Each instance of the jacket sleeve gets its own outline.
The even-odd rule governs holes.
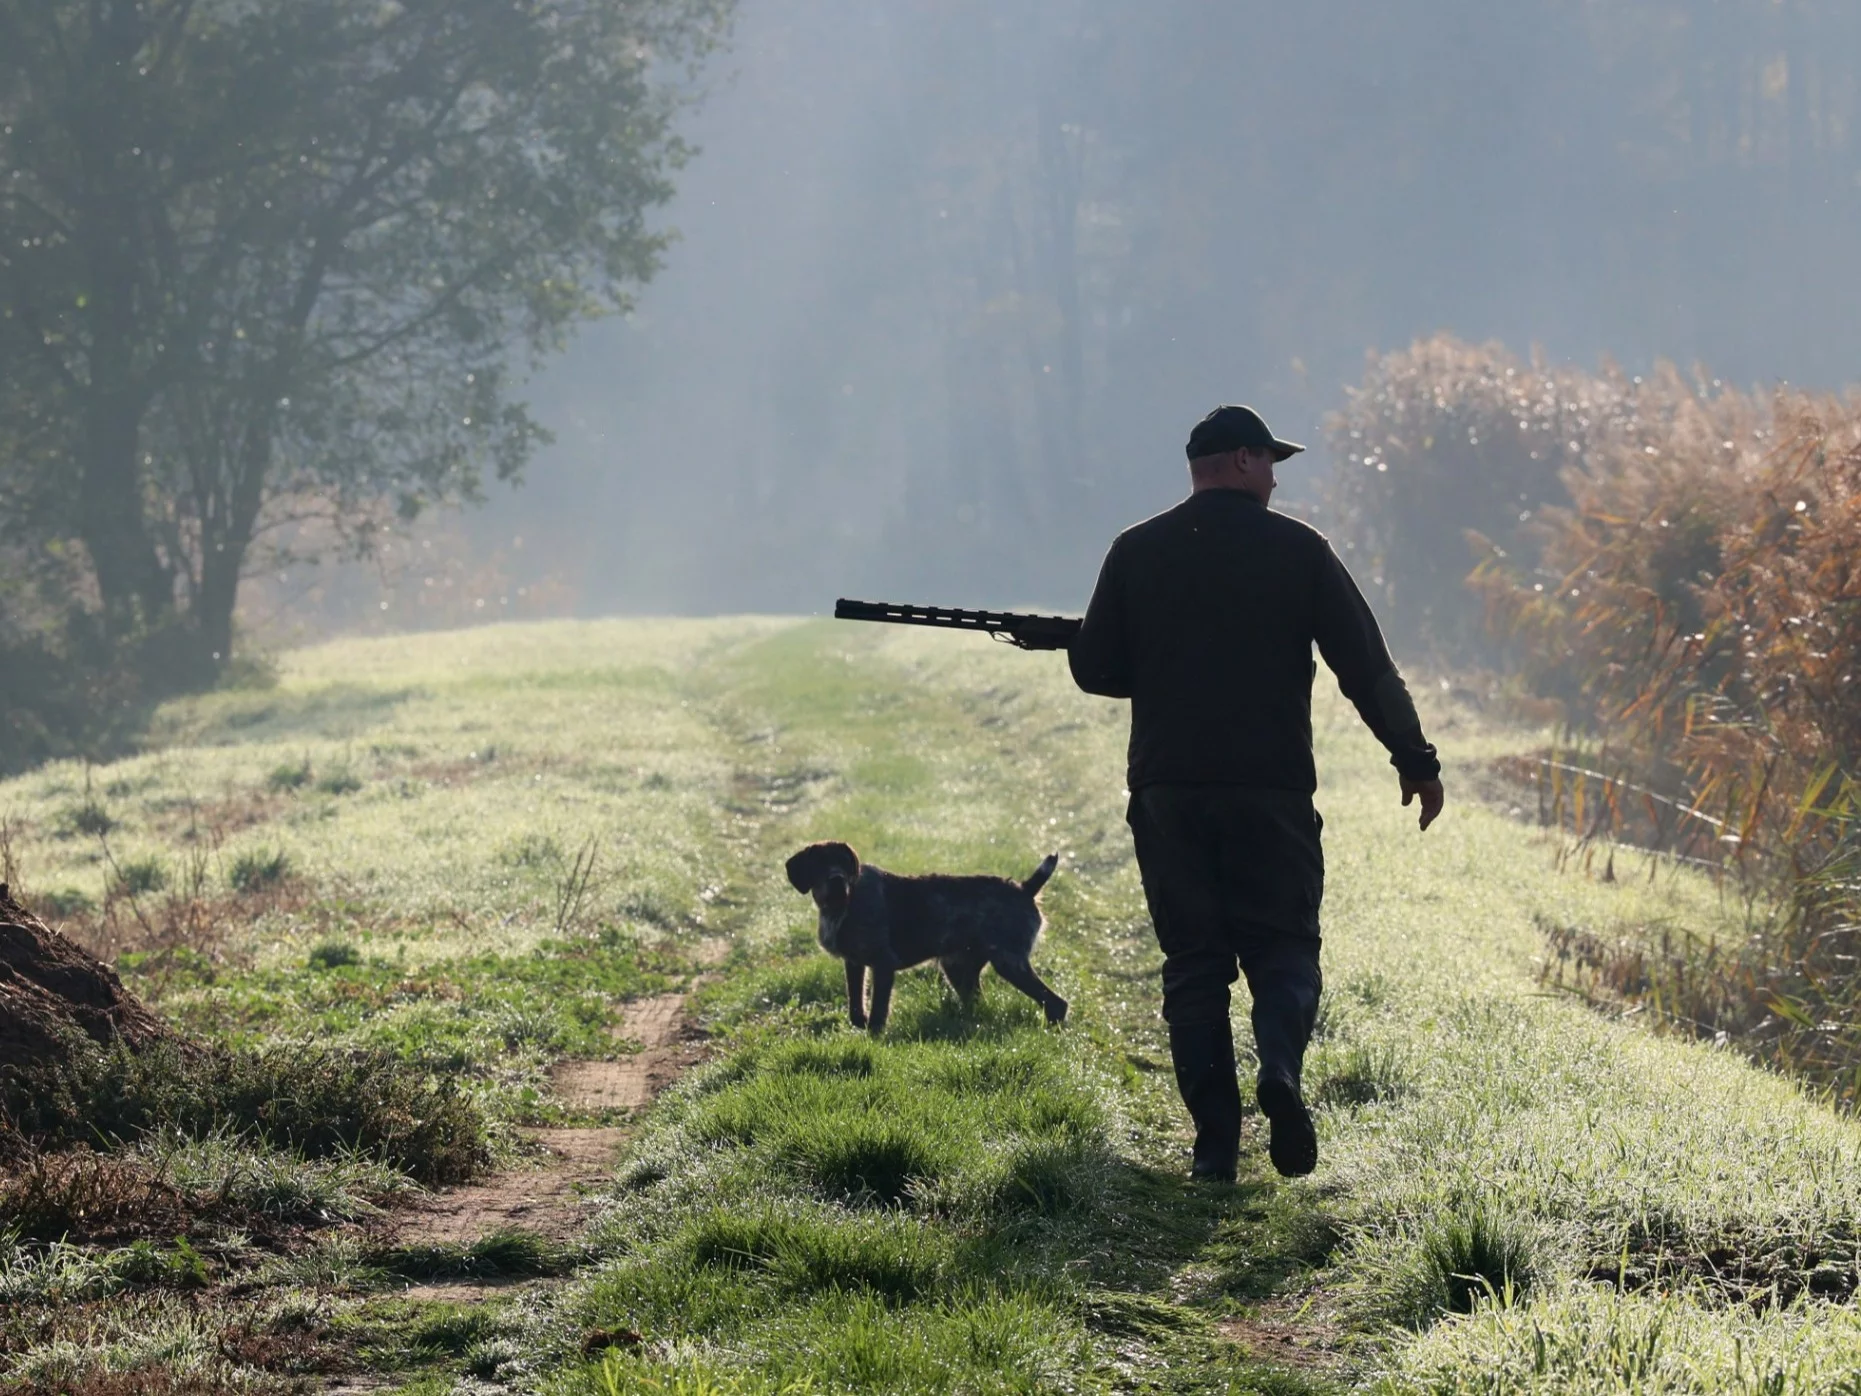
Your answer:
[[[1425,740],[1413,701],[1388,651],[1373,613],[1347,569],[1327,542],[1319,562],[1315,615],[1315,635],[1321,655],[1370,730],[1391,754],[1391,762],[1405,779],[1418,781],[1438,779],[1441,767],[1434,747]]]
[[[1120,542],[1115,540],[1106,557],[1080,630],[1068,649],[1069,667],[1077,685],[1086,692],[1117,698],[1131,697],[1131,663],[1122,572]]]

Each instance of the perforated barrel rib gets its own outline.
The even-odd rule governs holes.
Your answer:
[[[836,601],[835,618],[979,631],[1007,639],[1025,648],[1064,648],[1081,625],[1078,618],[963,609],[903,603],[861,601],[843,598]]]

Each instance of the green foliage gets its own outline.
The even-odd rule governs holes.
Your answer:
[[[14,379],[0,395],[0,440],[33,443],[17,465],[48,534],[83,538],[107,626],[116,639],[161,637],[139,656],[184,682],[219,679],[233,651],[233,607],[265,504],[276,490],[313,491],[360,520],[388,501],[409,518],[430,501],[477,498],[484,476],[515,477],[542,434],[515,393],[526,351],[545,353],[574,322],[620,307],[656,269],[665,237],[645,225],[685,152],[672,127],[681,101],[670,77],[712,44],[725,10],[704,0],[536,9],[494,3],[420,4],[388,10],[362,0],[270,1],[237,9],[39,7],[9,23],[0,68],[8,121],[0,127],[0,164],[11,176],[0,224],[12,271],[0,284],[0,354]],[[120,90],[126,53],[136,57],[132,101]],[[77,480],[110,506],[79,507]],[[161,292],[179,278],[192,288],[185,299]],[[113,269],[107,286],[93,279],[104,255]],[[87,169],[81,190],[64,175]]]
[[[165,1249],[148,1240],[137,1241],[130,1246],[105,1257],[105,1263],[113,1274],[129,1285],[140,1286],[167,1284],[182,1288],[197,1288],[208,1284],[211,1278],[205,1260],[185,1237],[175,1237],[173,1249]]]
[[[101,632],[101,626],[69,601],[75,568],[61,559],[51,576],[40,579],[37,589],[14,575],[10,559],[0,559],[0,776],[27,770],[53,760],[106,757],[121,752],[146,718],[145,684],[136,673],[133,654],[120,652]],[[26,594],[35,589],[47,590],[55,600],[43,606],[31,605]],[[0,453],[5,453],[7,436],[0,422]]]

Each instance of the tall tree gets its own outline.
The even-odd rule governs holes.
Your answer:
[[[0,0],[0,362],[23,365],[25,387],[0,395],[14,434],[53,428],[68,445],[53,492],[89,556],[106,618],[119,637],[166,632],[195,678],[229,655],[238,584],[266,527],[310,509],[353,525],[388,504],[408,514],[432,499],[472,496],[486,472],[514,476],[540,435],[514,389],[527,358],[555,347],[575,321],[620,308],[655,269],[666,239],[646,223],[686,153],[673,128],[685,75],[722,32],[726,0]]]

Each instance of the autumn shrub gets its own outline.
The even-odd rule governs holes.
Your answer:
[[[1337,540],[1401,642],[1421,640],[1446,662],[1497,668],[1513,691],[1559,717],[1562,750],[1515,764],[1538,784],[1540,812],[1583,839],[1638,842],[1733,877],[1752,908],[1752,933],[1737,945],[1716,944],[1667,926],[1593,954],[1584,983],[1653,1004],[1667,1021],[1737,1039],[1769,1061],[1861,1096],[1861,987],[1849,988],[1861,941],[1861,396],[1750,393],[1664,365],[1639,378],[1606,364],[1594,373],[1439,336],[1378,359],[1327,428],[1340,461],[1331,506]]]
[[[1465,585],[1471,568],[1488,558],[1531,565],[1534,523],[1546,508],[1568,504],[1568,472],[1663,446],[1681,429],[1744,438],[1755,425],[1754,405],[1746,395],[1664,364],[1644,378],[1607,363],[1594,372],[1550,364],[1538,353],[1524,360],[1498,343],[1474,345],[1443,333],[1371,360],[1362,384],[1348,390],[1346,405],[1326,421],[1326,436],[1336,464],[1325,507],[1333,538],[1400,648],[1424,650],[1449,663],[1492,662],[1505,637],[1488,627],[1480,598]]]
[[[1732,1034],[1771,1060],[1855,1098],[1861,1091],[1861,992],[1852,971],[1861,947],[1861,400],[1784,393],[1767,404],[1762,426],[1734,438],[1685,422],[1656,453],[1612,452],[1566,475],[1571,503],[1544,513],[1538,541],[1541,581],[1490,563],[1475,577],[1497,624],[1525,642],[1523,673],[1540,688],[1559,686],[1574,698],[1573,715],[1598,735],[1592,825],[1615,831],[1630,817],[1671,851],[1731,870],[1764,907],[1749,938],[1737,945],[1683,942],[1649,958],[1647,997],[1695,1029]]]

